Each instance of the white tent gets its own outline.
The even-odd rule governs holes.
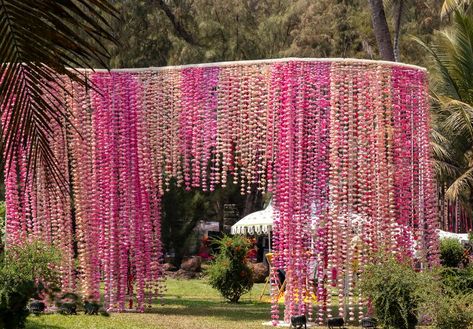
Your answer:
[[[467,233],[463,234],[449,232],[441,230],[438,230],[439,238],[441,239],[450,238],[454,238],[458,240],[460,242],[468,242],[469,240],[468,235]]]
[[[271,201],[265,209],[263,210],[252,213],[244,217],[236,223],[231,227],[231,234],[247,234],[252,235],[269,234],[272,230],[273,221],[274,217],[274,210]],[[359,228],[366,220],[358,214],[351,213],[350,218],[353,226],[359,230]],[[318,219],[318,217],[312,214],[312,228],[314,228]]]
[[[231,227],[231,234],[249,234],[251,235],[268,234],[271,232],[273,223],[273,209],[271,201],[267,207],[263,210],[252,213],[244,217],[236,223]]]

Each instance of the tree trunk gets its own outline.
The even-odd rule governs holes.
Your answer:
[[[395,61],[393,46],[391,40],[391,36],[388,25],[386,19],[383,2],[382,0],[368,0],[371,9],[372,17],[372,21],[373,29],[378,46],[381,57],[385,60],[390,61]]]
[[[400,62],[400,33],[403,13],[404,11],[404,0],[397,0],[395,10],[394,17],[395,21],[394,24],[394,36],[393,40],[394,56],[396,62]]]

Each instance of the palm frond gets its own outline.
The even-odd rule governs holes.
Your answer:
[[[435,62],[436,66],[436,70],[439,76],[438,79],[442,81],[442,84],[445,92],[452,96],[452,98],[460,99],[460,94],[459,89],[456,82],[451,75],[448,66],[445,62],[445,59],[442,59],[443,52],[436,47],[435,46],[431,47],[418,38],[416,37],[411,38],[424,48],[433,58]]]
[[[463,8],[469,5],[473,2],[470,0],[444,0],[441,10],[441,18],[447,17],[449,15],[456,10],[462,9]]]
[[[472,89],[473,85],[471,77],[473,74],[473,61],[471,60],[473,57],[473,19],[467,15],[463,15],[456,11],[454,18],[454,25],[449,35],[449,40],[451,49],[447,56],[452,59],[452,63],[451,72],[456,76],[461,88],[467,93]]]
[[[431,135],[431,146],[435,162],[435,169],[439,182],[448,186],[445,196],[451,200],[462,202],[472,196],[473,178],[473,163],[472,159],[473,141],[473,83],[472,79],[473,73],[473,18],[458,10],[458,6],[466,5],[467,1],[453,0],[444,2],[444,11],[450,13],[455,11],[452,26],[434,34],[433,43],[429,46],[418,39],[415,40],[434,58],[434,69],[431,76],[431,95],[433,131]]]
[[[473,182],[473,166],[464,171],[463,174],[453,181],[453,182],[448,188],[445,194],[446,197],[452,200],[460,199],[465,192],[470,191]]]
[[[444,96],[440,96],[439,99],[444,109],[450,112],[450,114],[443,123],[444,129],[451,132],[456,135],[461,135],[468,136],[473,141],[473,106],[464,102],[457,100]]]
[[[452,154],[451,153],[447,148],[449,144],[449,139],[434,129],[431,133],[431,146],[434,156],[435,159],[442,159],[442,160],[451,158]]]
[[[25,147],[30,151],[28,166],[36,166],[40,161],[56,179],[63,180],[50,144],[50,138],[54,134],[53,126],[61,128],[67,120],[67,108],[59,95],[69,92],[64,87],[63,79],[71,79],[83,84],[87,83],[82,73],[74,68],[90,66],[90,61],[97,61],[105,67],[108,54],[104,42],[114,40],[108,20],[112,17],[117,17],[117,13],[111,5],[105,0],[0,0],[0,34],[2,38],[0,42],[0,111],[3,119],[1,151],[5,159],[12,159],[19,147]]]
[[[437,160],[434,163],[434,167],[436,175],[440,182],[447,182],[452,181],[452,179],[461,175],[461,169],[454,165],[445,161],[441,161]]]

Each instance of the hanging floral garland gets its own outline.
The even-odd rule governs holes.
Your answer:
[[[227,63],[132,71],[86,72],[94,87],[90,90],[71,82],[67,83],[71,94],[63,95],[70,110],[71,125],[51,137],[51,144],[65,178],[69,183],[74,201],[49,179],[41,166],[28,173],[26,148],[16,152],[6,172],[7,242],[13,244],[35,237],[57,245],[66,256],[61,268],[64,289],[77,289],[88,299],[100,299],[100,283],[104,281],[104,299],[107,309],[120,311],[133,307],[141,311],[164,291],[160,218],[160,200],[174,177],[179,186],[213,191],[218,185],[226,186],[229,178],[240,185],[242,194],[257,190],[274,193],[274,266],[271,273],[273,290],[272,319],[276,325],[280,318],[277,291],[277,270],[285,270],[286,280],[284,321],[294,314],[308,314],[309,320],[323,323],[327,317],[338,315],[353,321],[362,317],[367,303],[358,287],[359,277],[374,251],[389,250],[401,258],[416,258],[429,266],[438,262],[435,184],[429,155],[427,82],[425,70],[410,66],[372,61],[283,59],[274,61]],[[77,245],[77,279],[74,264],[74,241]],[[314,294],[317,298],[318,311],[313,313]],[[8,120],[8,110],[2,120]]]

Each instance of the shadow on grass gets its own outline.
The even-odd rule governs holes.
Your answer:
[[[255,302],[248,302],[246,301],[235,304],[213,300],[202,300],[196,299],[192,300],[177,298],[166,298],[161,305],[156,305],[146,312],[164,315],[185,316],[208,317],[211,316],[234,321],[243,319],[250,320],[256,320],[267,321],[270,317],[270,313],[271,305],[267,303]]]
[[[164,315],[206,317],[210,316],[232,321],[245,320],[265,322],[271,320],[271,304],[267,303],[246,301],[235,304],[229,303],[223,301],[195,299],[193,300],[177,298],[165,298],[163,304],[155,304],[153,308],[146,311],[149,313]],[[338,316],[338,306],[332,306],[332,316]],[[284,310],[284,305],[280,303],[279,307],[281,317]],[[315,306],[313,313],[315,317],[319,308]],[[354,313],[358,315],[358,304],[354,308]],[[359,321],[350,321],[349,323],[353,325],[357,325]]]
[[[34,322],[27,320],[25,329],[63,329],[65,328],[61,327],[49,324],[45,324]],[[46,314],[45,316],[47,316]]]

